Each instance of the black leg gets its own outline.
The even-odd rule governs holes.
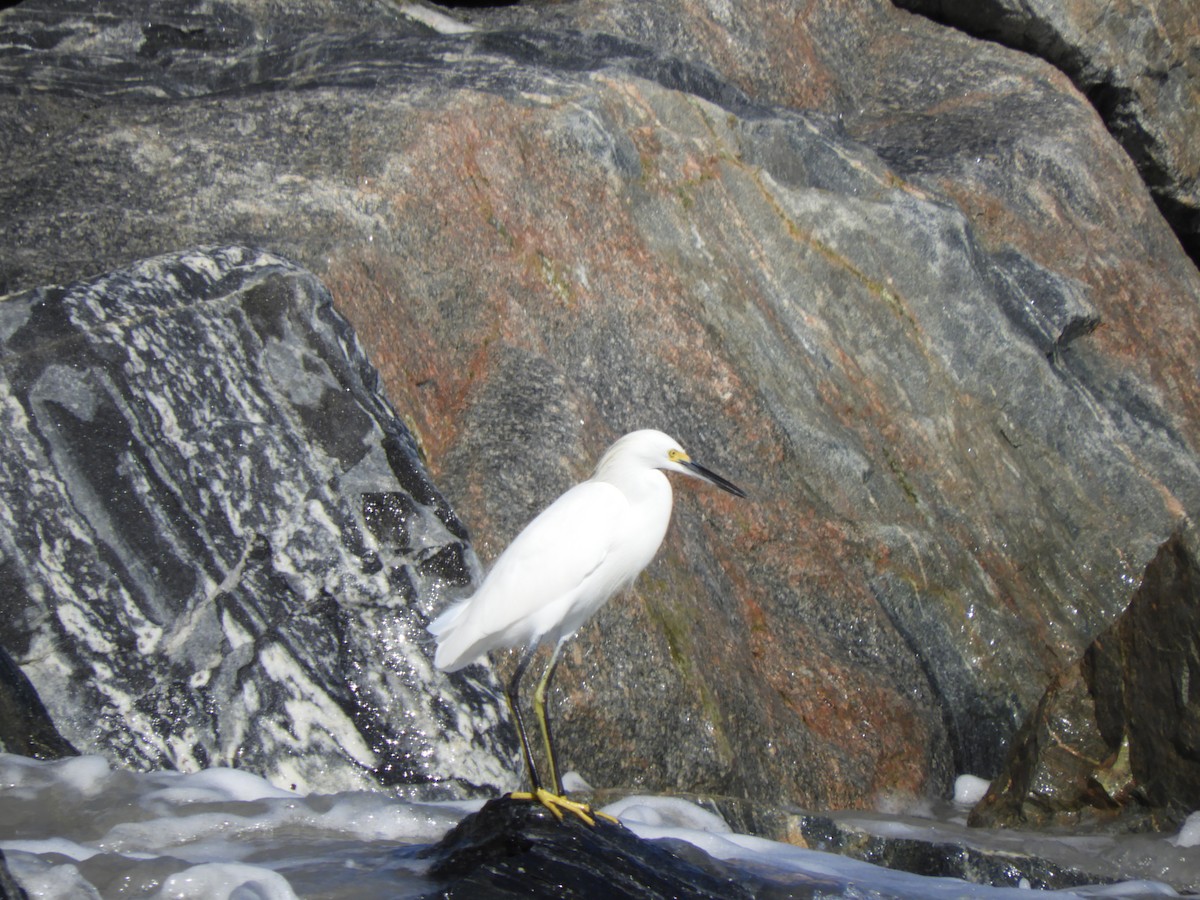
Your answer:
[[[522,656],[506,689],[506,697],[516,722],[526,765],[533,786],[530,793],[513,792],[510,796],[516,800],[528,800],[539,803],[552,813],[559,822],[563,820],[564,812],[570,812],[590,826],[596,825],[595,816],[601,816],[616,824],[616,819],[604,813],[593,812],[588,804],[566,799],[560,777],[548,719],[545,709],[545,695],[557,665],[563,641],[558,641],[546,669],[535,690],[534,705],[541,730],[555,794],[541,787],[533,761],[525,728],[519,709],[518,695],[519,683],[535,652],[537,647],[527,649]]]
[[[532,789],[535,794],[542,788],[533,760],[519,704],[519,683],[538,648],[535,644],[524,651],[505,690],[505,694],[511,712],[515,720],[524,760],[530,780]]]

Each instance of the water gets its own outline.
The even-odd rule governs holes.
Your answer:
[[[480,803],[416,803],[373,792],[299,795],[237,770],[213,769],[194,774],[160,773],[138,774],[112,769],[104,759],[92,756],[46,763],[0,753],[0,846],[16,879],[33,898],[202,898],[206,900],[268,900],[415,897],[436,890],[417,855]],[[889,898],[1028,898],[1029,890],[973,886],[961,881],[899,873],[854,860],[735,833],[719,817],[683,800],[658,797],[631,797],[605,808],[642,837],[682,840],[781,886],[820,883],[834,886],[826,896]],[[1167,882],[1184,888],[1200,886],[1200,817],[1193,817],[1179,835],[1110,837],[968,832],[954,812],[936,817],[928,814],[843,814],[842,818],[881,833],[924,839],[968,839],[976,844],[1044,856],[1125,879],[1120,884],[1054,892],[1055,897],[1115,897],[1180,896]]]

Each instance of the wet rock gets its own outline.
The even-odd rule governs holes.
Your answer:
[[[753,493],[749,504],[681,487],[668,547],[628,597],[609,605],[565,652],[553,701],[563,762],[598,786],[707,791],[821,807],[869,804],[876,795],[948,792],[955,772],[997,773],[1011,737],[1058,674],[1124,611],[1158,547],[1200,515],[1199,278],[1130,162],[1082,94],[1048,64],[871,0],[741,4],[735,17],[692,3],[590,3],[490,9],[406,17],[381,4],[257,4],[106,4],[24,2],[0,18],[8,53],[0,61],[0,136],[7,163],[0,185],[0,282],[9,290],[63,282],[181,247],[239,240],[285,253],[319,277],[356,328],[389,396],[426,450],[431,471],[489,560],[538,508],[589,471],[607,442],[632,427],[660,426]],[[394,574],[392,590],[405,597],[413,580],[461,572],[463,555],[452,549]],[[391,548],[411,539],[374,536],[399,510],[373,498],[361,532]],[[512,738],[494,705],[477,704],[470,728]]]
[[[136,768],[244,767],[307,790],[345,790],[378,783],[431,793],[493,788],[506,782],[511,749],[493,729],[476,730],[496,701],[488,680],[447,681],[433,674],[422,629],[431,607],[467,589],[478,566],[464,544],[467,532],[425,475],[413,440],[384,398],[355,336],[313,275],[269,253],[231,246],[151,259],[93,280],[10,295],[0,304],[3,417],[0,512],[5,524],[3,656],[4,706],[5,748],[41,756],[81,750]]]
[[[538,807],[506,798],[489,802],[480,812],[465,819],[436,845],[420,854],[433,862],[429,876],[445,884],[436,897],[584,896],[657,897],[815,897],[852,895],[863,886],[835,860],[814,859],[805,876],[787,876],[769,864],[749,859],[718,861],[694,845],[675,839],[643,840],[621,826],[599,819],[593,828],[569,816],[560,823]],[[755,807],[730,798],[711,798],[700,803],[749,819],[766,815],[787,821],[787,840],[809,850],[846,857],[895,871],[933,879],[952,879],[971,885],[1052,890],[1109,884],[1118,879],[1110,872],[1096,872],[1062,859],[1044,858],[1016,846],[993,846],[977,841],[966,827],[893,817],[881,822],[856,821],[849,815],[808,814]],[[900,896],[918,896],[922,886],[913,883],[908,889],[892,888]],[[950,887],[949,881],[935,888],[927,881],[925,891]]]
[[[813,849],[835,853],[891,869],[928,877],[960,879],[969,883],[997,887],[1023,887],[1036,890],[1061,890],[1078,886],[1110,883],[1117,879],[1026,853],[975,846],[968,840],[956,841],[945,835],[940,840],[877,834],[866,828],[821,815],[796,816],[793,839]]]
[[[1056,680],[1016,737],[1003,772],[970,815],[973,825],[991,826],[1104,824],[1125,829],[1175,829],[1200,803],[1200,689],[1190,677],[1200,663],[1200,568],[1188,542],[1176,536],[1166,543],[1147,568],[1138,591],[1126,612],[1088,648],[1082,659]]]
[[[435,896],[448,898],[571,897],[656,898],[739,898],[783,896],[779,889],[755,892],[754,878],[706,858],[701,866],[676,854],[661,842],[642,840],[624,827],[601,818],[591,827],[570,814],[559,823],[545,809],[533,804],[504,798],[490,801],[480,811],[467,817],[424,855],[433,860],[430,876],[446,884]],[[693,850],[688,856],[701,857],[705,855]]]
[[[41,759],[53,759],[77,754],[76,750],[59,733],[32,685],[24,673],[0,645],[0,752],[16,753]]]
[[[970,820],[973,825],[987,827],[1027,825],[1033,827],[1057,824],[1079,825],[1089,812],[1111,821],[1121,807],[1102,786],[1102,775],[1111,775],[1118,764],[1118,747],[1110,747],[1096,725],[1092,698],[1081,672],[1074,668],[1052,683],[1040,704],[1014,738],[1012,751],[1004,769],[972,812]]]
[[[16,881],[9,870],[2,851],[0,851],[0,900],[28,900],[28,895]]]

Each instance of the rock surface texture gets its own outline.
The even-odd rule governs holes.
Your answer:
[[[1094,641],[1079,663],[1057,678],[1016,737],[1003,772],[971,815],[973,825],[1068,825],[1112,821],[1139,827],[1172,826],[1200,806],[1200,687],[1192,676],[1200,665],[1200,568],[1178,541],[1166,543],[1148,567],[1136,596],[1117,622]]]
[[[332,309],[330,296],[311,275],[269,254],[229,247],[153,259],[92,281],[11,295],[0,302],[3,430],[0,460],[4,610],[0,637],[42,699],[23,729],[4,719],[4,749],[41,756],[63,750],[52,736],[135,768],[243,767],[310,791],[385,784],[426,789],[435,781],[493,788],[506,782],[511,748],[494,728],[475,733],[495,704],[486,681],[437,684],[420,638],[425,620],[417,597],[458,596],[471,581],[473,557],[464,544],[465,530],[424,475],[410,437],[387,404],[348,324]],[[480,710],[470,721],[456,714],[461,706]]]
[[[447,496],[486,561],[543,505],[582,476],[617,434],[658,426],[754,495],[749,503],[682,486],[666,548],[628,597],[609,605],[565,652],[554,699],[562,761],[596,785],[707,791],[813,806],[865,805],[886,794],[945,794],[955,773],[997,774],[1011,738],[1056,679],[1123,613],[1165,544],[1194,561],[1200,497],[1200,277],[1130,158],[1068,77],[1040,59],[957,32],[878,0],[738,4],[575,2],[468,11],[351,2],[200,2],[95,4],[27,1],[0,15],[1,290],[68,282],[179,248],[233,241],[270,248],[314,272],[354,327]],[[151,612],[166,579],[200,577],[147,563],[139,570],[151,642],[179,626],[172,614]],[[218,586],[237,561],[264,566],[277,557],[235,542],[208,578]],[[56,401],[67,426],[108,409],[98,400]],[[8,651],[46,698],[36,650],[15,644]],[[476,693],[446,705],[484,729]],[[372,601],[404,605],[400,590]]]
[[[1200,261],[1200,149],[1194,137],[1200,130],[1200,7],[1189,0],[1157,0],[1150,2],[1073,3],[1056,0],[900,0],[896,4],[960,27],[968,33],[1037,55],[1059,68],[1086,94],[1134,163],[1192,258]]]

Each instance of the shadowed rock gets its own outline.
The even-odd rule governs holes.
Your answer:
[[[47,759],[76,755],[76,749],[59,734],[36,691],[23,672],[11,658],[4,648],[0,645],[0,751]]]
[[[1186,541],[1174,539],[1165,544],[1146,571],[1135,599],[1112,627],[1094,641],[1080,661],[1057,678],[1016,737],[1004,770],[971,814],[971,824],[986,826],[1105,824],[1129,828],[1175,828],[1200,805],[1200,688],[1191,677],[1200,665],[1200,568]]]

